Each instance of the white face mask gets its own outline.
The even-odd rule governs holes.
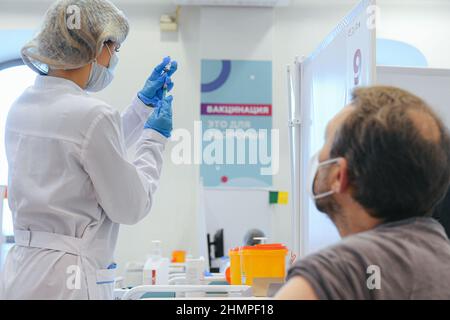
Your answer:
[[[335,158],[324,161],[320,163],[318,159],[319,155],[319,151],[318,153],[314,154],[310,161],[309,170],[309,192],[312,199],[315,200],[323,198],[331,195],[336,192],[332,190],[315,195],[314,192],[314,184],[319,168],[335,163],[339,162],[339,158]]]
[[[91,69],[89,79],[85,90],[91,92],[97,92],[102,90],[106,88],[112,81],[114,77],[114,70],[118,63],[118,59],[117,55],[113,55],[110,50],[108,46],[107,47],[111,57],[108,69],[94,61]]]

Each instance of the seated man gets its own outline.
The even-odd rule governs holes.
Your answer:
[[[430,216],[436,206],[446,193],[450,179],[450,138],[444,125],[425,102],[410,93],[391,87],[356,88],[353,95],[353,101],[331,120],[327,127],[325,144],[319,153],[317,165],[313,171],[312,196],[318,209],[328,215],[343,238],[339,243],[304,258],[294,264],[288,272],[287,283],[277,294],[278,299],[450,299],[450,243],[442,226]]]

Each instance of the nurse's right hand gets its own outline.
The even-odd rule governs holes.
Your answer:
[[[155,108],[154,112],[151,114],[144,127],[146,129],[152,129],[158,132],[167,138],[170,138],[173,129],[172,122],[172,105],[173,97],[169,96],[163,99],[158,101]]]
[[[141,101],[148,106],[155,107],[159,100],[163,99],[164,86],[166,86],[165,90],[168,92],[173,88],[173,83],[171,80],[171,76],[176,72],[177,68],[177,61],[171,61],[171,57],[165,57],[162,62],[162,63],[156,66],[154,70],[146,82],[143,89],[139,91],[138,96]],[[165,69],[170,63],[170,69],[165,71]]]

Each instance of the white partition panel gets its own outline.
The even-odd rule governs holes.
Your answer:
[[[293,161],[299,161],[300,172],[294,172],[293,179],[300,179],[300,188],[295,199],[298,205],[299,211],[294,213],[299,217],[300,229],[300,257],[334,243],[339,240],[339,236],[334,226],[324,214],[317,211],[308,194],[309,185],[307,180],[309,167],[309,158],[323,146],[325,129],[328,121],[350,101],[352,91],[354,87],[374,84],[376,75],[376,33],[374,21],[376,9],[374,0],[363,0],[341,22],[323,42],[313,54],[295,65],[297,85],[293,85],[298,102],[295,106],[296,110],[293,114],[299,114],[301,118],[300,131],[300,135],[292,134],[300,137],[301,141],[295,145],[291,143],[293,148],[300,148],[300,158]]]

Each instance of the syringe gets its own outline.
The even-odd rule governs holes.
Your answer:
[[[162,75],[166,74],[170,71],[171,67],[171,62],[169,62],[165,67],[162,73]],[[168,85],[165,83],[163,87],[163,98],[165,98],[167,94],[168,90]]]

